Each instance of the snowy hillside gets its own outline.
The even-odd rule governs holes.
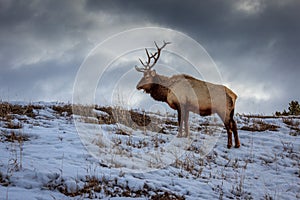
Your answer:
[[[239,149],[227,149],[227,134],[219,119],[215,116],[203,118],[193,114],[190,119],[191,133],[191,138],[176,138],[177,129],[176,116],[172,115],[168,116],[155,113],[144,113],[140,111],[126,111],[119,108],[100,107],[88,108],[76,107],[73,111],[71,105],[56,103],[10,103],[1,102],[0,107],[0,199],[50,199],[202,199],[300,199],[300,118],[294,117],[287,117],[281,118],[257,116],[247,116],[239,115],[235,116],[239,129],[241,144]]]

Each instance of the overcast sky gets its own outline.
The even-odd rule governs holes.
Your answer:
[[[72,101],[73,84],[80,66],[89,53],[99,44],[114,34],[135,28],[148,27],[159,27],[172,29],[184,33],[202,45],[217,65],[225,84],[238,94],[237,112],[272,114],[276,111],[286,109],[288,104],[292,100],[300,100],[300,46],[300,0],[246,0],[172,1],[168,0],[162,1],[70,1],[62,0],[24,1],[0,0],[0,99],[4,100],[37,101]],[[130,79],[137,82],[142,74],[137,74],[136,79]]]

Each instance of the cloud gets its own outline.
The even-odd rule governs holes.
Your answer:
[[[225,84],[229,86],[241,96],[239,110],[243,112],[260,111],[270,113],[277,109],[284,108],[290,100],[299,100],[300,90],[295,89],[299,84],[300,64],[300,36],[299,12],[300,2],[296,0],[262,0],[196,1],[192,0],[184,3],[180,1],[124,1],[120,0],[110,1],[96,1],[92,0],[80,1],[20,1],[2,0],[0,10],[0,81],[2,98],[25,100],[55,99],[64,100],[69,99],[77,70],[87,54],[99,43],[113,34],[136,27],[153,26],[168,27],[185,33],[193,38],[203,46],[217,63]],[[164,64],[171,64],[177,60],[171,60]],[[127,41],[120,45],[126,45],[131,43]],[[129,58],[123,62],[130,62]]]
[[[264,9],[264,1],[262,0],[237,0],[234,6],[238,11],[243,12],[247,14],[256,14],[263,11]]]
[[[1,67],[0,79],[2,98],[4,100],[12,100],[16,99],[25,100],[54,100],[57,96],[58,100],[71,100],[71,93],[76,73],[84,59],[94,46],[111,34],[123,29],[127,24],[121,24],[119,15],[112,15],[104,11],[96,13],[91,13],[86,10],[85,1],[30,1],[26,2],[18,1],[2,1],[0,9],[0,37],[0,59]]]

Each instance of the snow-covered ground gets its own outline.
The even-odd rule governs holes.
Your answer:
[[[71,114],[67,109],[61,109],[66,105],[55,103],[33,103],[30,111],[28,104],[20,103],[13,104],[22,105],[23,112],[12,110],[6,115],[0,114],[0,199],[108,199],[263,199],[300,199],[300,118],[269,118],[236,115],[241,145],[239,149],[227,149],[227,135],[220,121],[215,117],[202,118],[193,114],[190,119],[191,131],[191,138],[176,138],[176,118],[151,115],[163,122],[169,122],[160,124],[163,131],[157,132],[138,129],[119,123],[99,124],[96,117],[101,117],[110,114],[94,109],[95,115],[89,118]]]

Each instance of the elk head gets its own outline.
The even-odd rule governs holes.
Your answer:
[[[155,41],[154,43],[158,51],[154,53],[154,54],[150,52],[150,55],[147,49],[145,48],[146,53],[148,58],[146,62],[145,63],[140,59],[139,59],[143,67],[141,67],[135,66],[135,68],[138,72],[142,72],[143,73],[143,77],[139,82],[136,87],[139,90],[143,89],[146,93],[149,93],[151,88],[152,84],[155,83],[156,71],[152,69],[157,62],[160,56],[161,50],[168,44],[170,44],[170,42],[165,42],[164,40],[164,43],[162,47],[159,47]],[[150,62],[153,60],[153,63]]]

